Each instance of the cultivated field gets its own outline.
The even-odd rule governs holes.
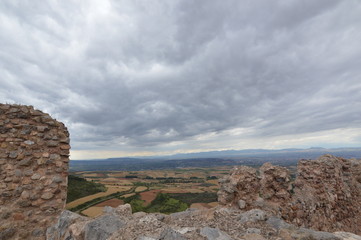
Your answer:
[[[67,209],[72,209],[82,204],[86,204],[86,207],[81,207],[81,213],[91,217],[96,217],[101,213],[104,206],[110,206],[115,207],[124,203],[123,199],[127,199],[138,196],[144,206],[148,205],[156,198],[158,193],[177,194],[184,194],[191,193],[198,194],[216,193],[218,190],[218,179],[229,173],[231,167],[225,166],[226,167],[208,168],[182,168],[170,170],[125,171],[103,172],[75,172],[74,175],[85,178],[92,181],[104,184],[107,188],[107,192],[102,192],[81,198],[67,204]],[[216,205],[216,203],[204,202],[198,202],[187,205],[194,208],[209,208]],[[124,193],[119,193],[131,189],[133,190]],[[116,197],[114,194],[118,194]],[[89,206],[87,205],[89,201]]]
[[[136,188],[135,191],[136,193],[141,192],[142,192],[148,189],[148,188],[144,186],[140,186]]]
[[[125,203],[121,200],[116,198],[112,198],[114,199],[107,200],[98,204],[97,204],[93,207],[102,207],[109,206],[114,208],[119,206],[120,205],[124,204]]]
[[[96,217],[102,214],[103,210],[103,207],[91,207],[81,212],[83,214],[89,217],[95,218]]]
[[[147,205],[153,201],[156,197],[157,195],[160,191],[161,190],[154,190],[156,189],[148,191],[147,191],[140,193],[140,197],[145,203],[145,205]]]
[[[73,208],[79,205],[100,197],[107,196],[114,193],[123,191],[131,189],[131,187],[129,186],[116,186],[106,185],[107,189],[107,191],[105,192],[101,192],[78,199],[67,204],[66,203],[66,208],[68,209]]]

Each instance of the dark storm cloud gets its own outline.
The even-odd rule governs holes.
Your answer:
[[[252,129],[248,137],[280,136],[343,128],[355,128],[360,127],[361,91],[359,59],[361,59],[361,7],[359,1],[263,1],[75,1],[71,3],[35,1],[28,2],[6,1],[0,8],[0,66],[1,82],[0,101],[30,104],[50,113],[67,124],[71,132],[74,149],[133,147],[155,147],[178,141],[193,141],[202,134],[228,132],[235,128]]]

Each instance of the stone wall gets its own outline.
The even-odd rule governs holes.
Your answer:
[[[230,176],[220,180],[221,188],[218,193],[219,201],[222,205],[235,206],[247,210],[255,208],[260,208],[279,216],[288,222],[296,225],[324,231],[346,231],[361,234],[361,161],[345,159],[329,155],[325,155],[316,160],[301,160],[298,164],[296,179],[292,180],[289,171],[285,168],[267,163],[262,166],[258,172],[254,169],[247,167],[240,167],[233,170]]]
[[[361,182],[358,182],[356,173],[361,174],[361,168],[354,165],[354,161],[336,157],[329,155],[321,156],[317,161],[299,161],[298,166],[298,176],[294,184],[294,195],[292,203],[284,211],[284,216],[298,225],[329,231],[332,230],[342,230],[361,234]],[[353,170],[356,174],[351,174]]]
[[[1,148],[0,155],[0,240],[5,239],[45,239],[45,232],[47,227],[54,223],[56,219],[65,206],[67,189],[67,182],[69,155],[69,135],[65,126],[61,123],[53,119],[47,114],[37,110],[30,106],[0,104],[0,144]]]

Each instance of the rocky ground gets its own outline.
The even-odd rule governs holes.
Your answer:
[[[95,219],[90,219],[68,211],[64,211],[59,219],[58,223],[48,230],[47,235],[47,239],[52,240],[64,239],[71,240],[78,240],[82,239],[93,240],[117,239],[121,240],[184,240],[188,239],[201,240],[229,240],[233,239],[256,240],[262,240],[266,239],[275,240],[279,240],[283,239],[288,240],[298,239],[307,240],[361,240],[361,236],[350,233],[342,232],[337,232],[331,233],[302,228],[287,223],[280,218],[273,216],[262,210],[258,209],[254,209],[247,211],[236,209],[220,207],[207,210],[202,210],[190,209],[184,212],[176,213],[170,215],[158,214],[148,214],[141,212],[132,215],[130,205],[126,204],[117,208],[105,207],[105,214]]]

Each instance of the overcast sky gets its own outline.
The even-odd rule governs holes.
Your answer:
[[[119,156],[133,156],[230,149],[308,147],[361,147],[361,2],[357,0],[241,0],[151,0],[128,1],[110,0],[58,0],[3,0],[0,5],[0,102],[32,105],[66,124],[71,134],[71,159],[101,158]]]

